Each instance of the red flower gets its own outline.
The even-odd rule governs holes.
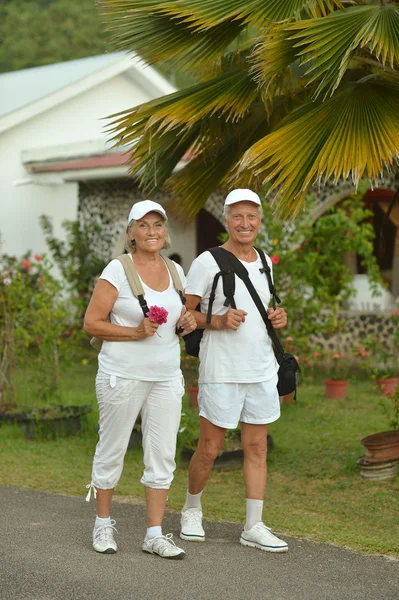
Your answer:
[[[157,323],[161,325],[167,322],[168,311],[162,307],[160,307],[154,305],[154,306],[150,307],[149,312],[148,310],[147,316],[151,322]]]
[[[274,264],[278,264],[280,262],[280,258],[279,255],[275,254],[270,257],[271,258],[271,262]]]
[[[321,355],[320,353],[316,351],[316,352],[313,353],[313,357],[316,358],[320,357]]]
[[[25,259],[21,264],[21,268],[25,270],[28,270],[32,265],[31,261],[27,259]]]
[[[359,355],[363,357],[367,355],[367,350],[365,349],[360,349],[358,353],[359,353]]]
[[[35,254],[34,257],[34,259],[38,262],[40,262],[42,259],[40,255],[39,254]]]
[[[336,353],[332,355],[332,359],[335,359],[336,360],[341,358],[341,355],[338,353]]]
[[[71,333],[68,329],[66,332],[65,330],[65,335],[68,336],[72,335],[71,334]]]

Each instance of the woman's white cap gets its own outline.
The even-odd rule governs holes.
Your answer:
[[[149,200],[145,200],[136,203],[133,205],[128,218],[128,225],[133,220],[138,220],[142,218],[150,212],[158,212],[167,222],[167,216],[165,211],[163,207],[159,204],[153,201]]]
[[[228,206],[242,201],[249,201],[261,206],[261,202],[259,196],[254,192],[248,189],[235,189],[228,194],[225,200],[224,206]]]

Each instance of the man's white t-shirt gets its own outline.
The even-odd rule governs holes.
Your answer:
[[[148,307],[156,306],[165,308],[168,312],[167,322],[159,326],[157,335],[136,341],[104,341],[99,355],[99,370],[107,374],[132,379],[147,381],[165,381],[172,380],[181,376],[180,361],[180,348],[179,339],[175,331],[182,309],[182,302],[169,274],[170,282],[169,288],[161,293],[149,288],[141,279]],[[111,323],[122,326],[135,327],[139,326],[143,319],[143,313],[139,303],[133,294],[122,264],[119,260],[114,259],[105,268],[100,277],[113,285],[119,293],[111,312],[110,317]],[[186,280],[181,266],[175,263],[184,288]]]
[[[240,324],[237,331],[231,330],[205,330],[201,341],[199,356],[200,360],[199,383],[245,383],[267,381],[275,376],[278,370],[278,365],[273,351],[272,344],[261,316],[242,280],[236,274],[234,296],[237,309],[242,309],[248,313],[244,323]],[[201,312],[207,313],[211,289],[214,278],[220,269],[210,252],[206,251],[193,261],[187,277],[186,294],[201,297]],[[266,308],[271,298],[266,275],[260,272],[263,266],[258,254],[257,261],[248,263],[241,261],[248,271],[251,280]],[[220,277],[216,289],[216,295],[211,314],[224,315],[230,308],[224,306],[225,298],[223,291],[222,277]],[[271,259],[266,255],[268,264],[272,270]]]

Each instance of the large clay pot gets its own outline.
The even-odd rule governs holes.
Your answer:
[[[326,397],[330,399],[341,399],[346,397],[346,393],[347,389],[348,381],[344,380],[338,380],[330,379],[324,381]]]
[[[386,396],[390,396],[394,394],[397,387],[399,383],[399,378],[387,378],[383,379],[378,379],[376,383],[377,383],[378,388],[381,393]]]
[[[366,448],[365,460],[369,463],[380,463],[395,460],[399,460],[399,430],[394,431],[388,431],[375,434],[368,436],[361,440],[362,445]]]
[[[198,386],[191,386],[187,388],[190,404],[194,409],[198,409]]]

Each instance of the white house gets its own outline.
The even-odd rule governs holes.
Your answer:
[[[126,217],[133,202],[143,198],[134,181],[127,176],[126,155],[111,148],[104,131],[105,118],[109,115],[175,91],[174,87],[153,68],[147,65],[136,55],[121,53],[112,53],[104,55],[18,71],[0,75],[0,252],[19,256],[29,250],[40,253],[46,251],[46,245],[39,223],[40,214],[49,215],[53,221],[55,236],[62,238],[64,234],[61,224],[64,220],[99,221],[103,227],[100,251],[106,259],[119,253],[123,247],[121,241]],[[170,231],[173,245],[169,253],[176,252],[181,255],[186,269],[197,253],[197,234],[198,222],[183,226],[171,220]],[[168,198],[160,197],[161,202],[167,202]]]

